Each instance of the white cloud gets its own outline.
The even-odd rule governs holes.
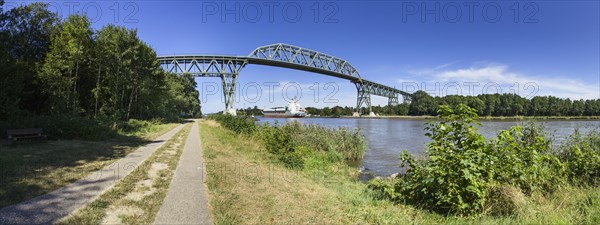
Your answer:
[[[532,97],[538,95],[550,95],[564,98],[579,99],[588,99],[599,98],[600,88],[597,83],[584,83],[575,79],[556,77],[532,76],[509,71],[508,66],[488,63],[487,65],[482,65],[452,70],[446,70],[440,71],[439,66],[433,69],[425,70],[419,74],[426,80],[418,84],[421,88],[433,95],[460,94],[466,95],[470,94],[474,95],[484,93],[516,93],[524,97]]]

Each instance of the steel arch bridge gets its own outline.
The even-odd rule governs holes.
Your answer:
[[[370,96],[374,95],[388,98],[388,105],[397,105],[400,95],[405,103],[411,101],[411,94],[385,85],[363,79],[356,68],[347,61],[336,57],[312,50],[291,45],[279,43],[260,47],[257,48],[247,56],[200,55],[183,55],[159,56],[158,60],[161,66],[166,72],[170,72],[178,74],[189,74],[199,77],[219,77],[222,79],[223,91],[225,102],[225,113],[235,114],[235,110],[233,107],[237,77],[242,69],[249,64],[253,64],[280,67],[317,73],[344,79],[348,80],[354,84],[357,90],[357,103],[356,110],[360,116],[362,106],[366,106],[371,115],[371,101]]]

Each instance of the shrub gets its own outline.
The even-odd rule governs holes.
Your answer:
[[[2,133],[4,133],[6,129],[40,128],[42,128],[45,134],[51,139],[70,139],[93,140],[98,140],[113,137],[117,134],[109,126],[96,120],[83,117],[73,114],[72,115],[65,114],[61,115],[50,116],[46,115],[42,116],[32,115],[16,119],[12,122],[3,124]]]
[[[292,138],[292,134],[288,131],[290,130],[277,126],[273,126],[266,124],[261,127],[260,132],[261,137],[264,142],[266,148],[268,152],[275,155],[281,161],[287,166],[293,168],[301,168],[303,165],[303,158],[302,153],[306,153],[308,151],[299,151],[304,149],[298,148]]]
[[[498,214],[513,213],[519,204],[517,201],[523,191],[527,194],[538,190],[545,193],[552,192],[563,183],[564,165],[551,150],[551,142],[546,139],[541,129],[533,126],[520,127],[516,126],[506,131],[501,131],[498,137],[487,142],[482,135],[476,132],[477,118],[476,111],[461,103],[454,109],[447,106],[441,106],[438,112],[439,122],[428,123],[426,135],[432,139],[426,146],[426,160],[417,160],[405,151],[400,155],[401,166],[407,167],[406,173],[397,177],[393,183],[374,181],[368,186],[376,192],[376,196],[399,202],[404,202],[445,214],[449,213],[465,215],[471,215],[483,212],[488,207],[496,208]]]
[[[567,176],[572,183],[583,185],[587,184],[592,185],[597,185],[600,181],[600,134],[597,129],[592,131],[586,135],[582,135],[577,129],[564,143],[561,147],[560,158],[566,165],[566,170]]]
[[[328,128],[321,126],[312,124],[304,125],[297,122],[288,123],[282,126],[283,129],[292,134],[292,138],[297,145],[306,146],[311,148],[318,152],[338,152],[343,156],[345,160],[360,160],[364,157],[364,153],[366,148],[366,141],[358,129],[349,129],[344,127],[336,128]]]
[[[236,133],[254,134],[262,140],[267,151],[277,157],[278,160],[288,167],[293,168],[304,168],[305,161],[311,160],[311,167],[318,167],[317,164],[324,162],[328,163],[341,162],[344,160],[359,160],[363,158],[366,147],[366,142],[364,137],[360,133],[358,129],[351,130],[346,128],[331,129],[316,125],[303,125],[298,122],[294,122],[281,125],[277,124],[272,125],[267,123],[261,126],[255,125],[253,120],[245,117],[235,117],[227,115],[212,115],[209,118],[220,122],[222,126]]]
[[[209,118],[217,121],[226,128],[238,134],[246,134],[250,135],[257,131],[257,127],[255,124],[253,119],[248,117],[239,117],[228,115],[217,114],[209,116]]]
[[[407,172],[400,179],[395,188],[400,194],[399,199],[426,208],[443,213],[473,214],[482,210],[485,198],[485,191],[492,175],[488,169],[490,165],[489,150],[485,143],[485,138],[476,132],[476,111],[462,104],[455,109],[443,105],[438,112],[441,122],[428,123],[426,136],[430,137],[432,141],[426,147],[427,160],[420,162],[415,161],[412,156],[405,152],[400,157],[403,165],[408,167]]]
[[[490,144],[495,164],[491,168],[494,172],[494,180],[500,183],[505,183],[513,185],[523,190],[526,194],[530,194],[534,191],[539,190],[546,192],[552,192],[558,185],[562,184],[564,180],[563,176],[564,166],[560,161],[558,157],[553,154],[551,150],[551,143],[545,137],[541,129],[532,124],[525,127],[517,126],[512,127],[508,130],[501,131],[495,139],[490,140]]]

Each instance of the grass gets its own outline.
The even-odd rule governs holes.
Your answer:
[[[261,142],[254,138],[236,134],[219,126],[216,121],[200,121],[203,152],[207,164],[209,200],[215,224],[349,224],[406,224],[410,223],[425,224],[594,224],[600,223],[600,187],[565,187],[548,196],[534,193],[531,197],[527,197],[526,202],[516,215],[508,216],[483,215],[472,217],[465,217],[441,215],[401,204],[394,204],[389,201],[376,199],[366,185],[358,181],[356,171],[348,166],[337,164],[332,165],[308,166],[303,170],[288,169],[266,152]]]
[[[85,207],[59,222],[59,224],[101,224],[149,224],[153,222],[167,193],[172,178],[189,132],[192,125],[190,123],[180,131],[145,161],[127,176],[122,179],[117,185],[103,194],[97,199]]]
[[[130,132],[121,132],[120,137],[102,141],[64,140],[57,140],[30,142],[20,142],[0,147],[0,207],[17,203],[52,191],[83,178],[91,172],[98,170],[133,151],[138,147],[174,128],[177,124],[171,123],[169,124],[155,124],[151,126],[145,127],[143,131],[137,130]]]

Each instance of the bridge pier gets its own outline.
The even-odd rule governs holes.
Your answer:
[[[388,105],[390,106],[394,106],[398,105],[398,95],[393,95],[389,97],[388,98]]]
[[[237,78],[237,74],[226,74],[222,73],[221,76],[225,106],[225,108],[223,112],[223,114],[227,114],[231,115],[236,116],[236,111],[233,105],[235,97],[236,82]]]
[[[357,90],[357,105],[356,112],[352,114],[355,116],[359,116],[362,115],[362,106],[365,104],[369,112],[369,116],[374,116],[374,114],[372,111],[371,104],[370,93],[367,89],[366,85],[358,82],[354,82],[355,86]]]

